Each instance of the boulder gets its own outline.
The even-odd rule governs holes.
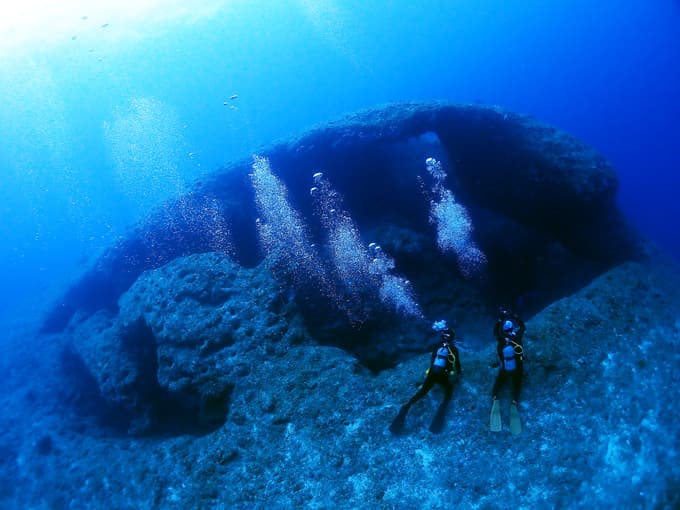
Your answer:
[[[156,270],[145,272],[121,298],[118,315],[111,317],[99,313],[75,325],[72,334],[74,350],[97,382],[102,397],[109,406],[121,408],[128,414],[132,432],[145,432],[163,420],[204,427],[218,425],[226,419],[232,389],[238,381],[249,376],[254,365],[268,364],[292,342],[304,341],[305,335],[292,305],[280,292],[264,266],[251,269],[242,268],[224,254],[206,253],[180,258]]]

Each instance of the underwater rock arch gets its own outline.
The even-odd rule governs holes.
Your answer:
[[[543,305],[602,271],[637,254],[637,240],[624,221],[616,205],[617,176],[609,161],[576,138],[524,115],[508,112],[496,107],[435,102],[406,102],[386,105],[348,115],[256,152],[267,159],[289,190],[291,200],[306,219],[313,216],[308,196],[312,173],[322,171],[344,197],[346,205],[362,229],[379,232],[392,225],[422,234],[435,246],[426,203],[420,190],[425,156],[441,158],[449,171],[448,185],[473,218],[476,241],[489,258],[489,276],[485,283],[493,288],[496,300],[511,301],[528,292],[544,292],[539,304]],[[215,241],[215,215],[229,227],[234,259],[249,268],[261,261],[255,225],[257,214],[249,178],[252,161],[248,158],[230,163],[195,184],[191,192],[165,204],[132,229],[125,238],[108,249],[60,298],[43,322],[43,332],[63,331],[73,317],[88,317],[100,310],[117,310],[119,298],[145,270],[157,268],[181,256],[224,248]],[[419,254],[405,251],[403,259],[426,271],[437,270],[437,265],[419,263],[418,255],[431,256],[429,244]],[[549,260],[557,253],[558,263]],[[564,275],[572,271],[576,279]],[[448,264],[440,258],[437,264]]]

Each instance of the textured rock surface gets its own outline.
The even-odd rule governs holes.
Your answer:
[[[233,386],[239,379],[248,377],[253,367],[292,342],[304,340],[304,331],[300,328],[292,305],[284,300],[264,266],[245,270],[223,254],[207,253],[178,259],[163,267],[146,273],[121,297],[119,314],[112,318],[99,314],[73,327],[73,349],[96,380],[103,398],[110,406],[122,408],[129,413],[134,431],[143,431],[152,427],[153,413],[170,406],[195,417],[200,424],[222,423],[226,415]]]
[[[680,271],[658,261],[624,264],[601,276],[581,291],[551,305],[528,322],[526,341],[526,376],[521,407],[524,429],[516,439],[507,432],[507,396],[503,401],[504,431],[495,435],[488,431],[489,394],[495,373],[495,354],[489,326],[484,349],[462,349],[463,376],[457,381],[443,434],[433,435],[427,429],[443,393],[436,388],[410,411],[404,436],[392,437],[386,429],[401,404],[415,392],[430,358],[425,352],[378,374],[372,374],[339,348],[302,344],[279,350],[282,341],[269,337],[251,344],[256,354],[270,353],[235,382],[227,422],[210,433],[159,438],[97,437],[92,427],[77,428],[74,417],[65,418],[45,403],[57,401],[54,381],[33,379],[32,399],[37,403],[30,414],[21,414],[12,399],[27,399],[27,392],[2,393],[4,409],[2,424],[9,431],[0,446],[6,454],[0,463],[1,503],[4,507],[95,508],[256,508],[289,507],[342,508],[418,508],[423,507],[498,508],[500,500],[510,507],[543,508],[674,508],[678,507],[680,415],[677,371],[680,361]],[[58,345],[47,343],[35,365],[44,370]]]
[[[124,415],[121,420],[130,422],[130,428],[134,430],[145,430],[151,425],[152,403],[157,396],[157,386],[152,367],[155,363],[155,350],[152,339],[148,334],[148,328],[140,321],[133,321],[124,326],[116,319],[100,311],[74,329],[71,336],[72,340],[67,353],[73,356],[71,362],[80,366],[91,375],[104,402]]]

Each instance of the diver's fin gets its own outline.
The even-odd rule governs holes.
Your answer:
[[[400,410],[398,414],[393,421],[390,426],[390,431],[392,434],[399,435],[403,433],[404,431],[406,414],[408,410],[408,408],[404,406]]]
[[[510,430],[513,435],[517,435],[520,434],[522,429],[520,415],[516,403],[512,403],[510,407]]]
[[[502,429],[502,423],[501,418],[499,401],[495,398],[493,401],[490,419],[490,430],[493,432],[500,432]]]

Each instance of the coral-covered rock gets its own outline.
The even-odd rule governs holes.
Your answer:
[[[105,404],[122,412],[121,421],[127,422],[130,431],[144,431],[151,425],[153,401],[158,397],[156,379],[153,369],[155,365],[155,347],[149,329],[143,321],[135,320],[125,324],[101,311],[80,324],[73,330],[71,348],[82,364],[93,378],[98,387],[99,393]]]
[[[242,268],[222,253],[205,253],[178,259],[156,270],[147,272],[121,297],[119,314],[113,318],[98,314],[78,325],[73,334],[75,351],[98,383],[102,397],[111,405],[125,408],[138,430],[150,427],[152,414],[174,406],[176,413],[189,413],[201,425],[219,424],[226,418],[232,388],[240,379],[248,377],[254,365],[267,364],[292,342],[302,340],[305,334],[294,313],[294,308],[279,291],[264,265],[251,269]]]

